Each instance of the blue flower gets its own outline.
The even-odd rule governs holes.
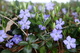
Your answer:
[[[6,47],[11,48],[12,48],[13,44],[14,45],[12,41],[11,40],[6,43]]]
[[[76,40],[77,39],[72,38],[69,36],[66,38],[67,39],[62,42],[66,45],[67,49],[76,48],[76,42],[75,44]]]
[[[62,8],[62,11],[65,15],[67,12],[66,8]]]
[[[30,14],[28,9],[24,10],[20,10],[20,12],[19,17],[22,18],[27,17],[25,18],[30,17]]]
[[[58,24],[54,27],[57,29],[63,29],[62,26],[63,25]]]
[[[21,35],[14,35],[14,36],[11,40],[16,44],[18,44],[21,40],[22,42],[22,38]]]
[[[61,17],[59,20],[56,20],[56,24],[64,25],[64,20],[63,22]]]
[[[41,30],[45,30],[47,28],[45,26],[39,25],[39,27]]]
[[[51,2],[47,3],[46,2],[46,6],[45,4],[47,10],[53,10],[54,8],[54,4]]]
[[[75,22],[80,22],[80,20],[79,19],[75,19]]]
[[[64,25],[64,20],[63,22],[61,17],[59,20],[56,20],[56,27],[54,28],[58,29],[62,29],[62,25]]]
[[[21,29],[29,29],[31,27],[29,25],[32,23],[28,20],[22,19],[22,20],[18,22],[21,26]]]
[[[28,5],[28,9],[29,11],[32,10],[33,6],[32,5]]]
[[[8,37],[5,32],[4,30],[0,30],[0,42],[3,42],[5,37],[6,39]]]
[[[62,39],[62,33],[61,35],[62,31],[63,30],[59,30],[55,29],[50,33],[50,35],[54,40],[55,41],[59,41],[57,40]]]
[[[45,13],[44,18],[45,22],[50,16],[51,15],[46,15]]]
[[[78,16],[77,12],[72,12],[72,14],[74,17],[74,18],[78,17]]]

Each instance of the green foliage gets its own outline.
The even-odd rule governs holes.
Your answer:
[[[6,49],[1,52],[2,53],[13,53],[7,49]]]
[[[2,8],[6,10],[6,12],[4,11],[0,11],[0,30],[4,29],[5,31],[6,32],[7,32],[5,28],[6,28],[7,23],[12,20],[14,23],[15,24],[11,25],[10,30],[12,31],[12,35],[8,35],[11,36],[16,34],[17,35],[21,35],[23,40],[24,41],[22,41],[18,44],[14,44],[12,48],[11,47],[11,51],[7,49],[5,49],[3,50],[3,47],[6,48],[4,45],[8,42],[6,40],[9,40],[13,38],[12,37],[8,39],[7,39],[6,38],[4,42],[0,42],[0,45],[2,45],[1,49],[2,51],[1,53],[12,53],[13,48],[17,49],[17,47],[22,46],[23,46],[22,48],[18,48],[19,50],[14,53],[32,53],[33,51],[35,52],[44,53],[48,53],[49,49],[51,53],[58,53],[59,49],[58,47],[60,46],[61,48],[61,44],[63,41],[68,35],[71,36],[71,37],[76,39],[76,43],[77,45],[76,49],[72,49],[68,50],[64,47],[64,53],[70,53],[70,52],[74,53],[78,53],[78,49],[80,49],[80,40],[79,38],[80,34],[79,36],[80,32],[80,23],[74,22],[74,20],[78,18],[79,20],[80,18],[80,7],[75,5],[74,7],[72,4],[73,3],[62,3],[52,2],[55,4],[54,8],[55,9],[50,11],[46,10],[45,11],[44,13],[45,5],[45,3],[37,3],[33,4],[32,2],[18,2],[17,0],[13,2],[8,2],[7,9],[6,8]],[[28,30],[24,29],[24,30],[19,27],[21,26],[15,26],[18,25],[18,21],[19,21],[23,18],[16,17],[20,14],[20,10],[22,9],[24,10],[28,8],[28,5],[32,5],[32,7],[33,5],[32,10],[28,11],[31,13],[29,14],[35,14],[35,16],[34,17],[30,17],[27,19],[31,22],[30,27]],[[62,18],[65,23],[62,27],[64,28],[62,30],[63,38],[59,41],[60,45],[56,42],[54,42],[50,35],[50,34],[52,31],[56,26],[56,20],[60,19],[58,18]],[[73,17],[72,12],[76,12],[78,13],[78,17],[76,18],[74,18],[74,15]],[[40,30],[39,25],[42,25],[46,27],[46,30]],[[45,22],[44,17],[45,13],[46,15],[50,15],[50,16]],[[62,8],[66,8],[67,12],[65,15],[64,13],[63,15]],[[42,10],[41,11],[37,8],[40,6],[42,6]],[[17,18],[18,18],[18,19],[14,21],[13,19],[14,17]],[[24,39],[28,38],[28,40],[26,40]],[[0,4],[2,5],[1,2]],[[8,17],[6,18],[3,17]],[[1,16],[2,15],[4,16]],[[28,35],[25,35],[26,34]]]

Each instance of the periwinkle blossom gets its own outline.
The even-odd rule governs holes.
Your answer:
[[[79,19],[75,19],[74,21],[79,23],[80,21]]]
[[[54,9],[54,3],[50,2],[49,3],[45,3],[47,4],[45,5],[47,10],[49,10],[49,11]]]
[[[62,39],[62,33],[61,35],[62,31],[63,30],[59,30],[55,29],[50,33],[50,35],[53,39],[55,41],[59,41],[57,40]]]
[[[27,17],[25,18],[30,17],[30,14],[28,9],[24,10],[20,10],[20,12],[19,17],[22,18]]]
[[[41,30],[45,30],[47,28],[45,26],[39,25],[39,27]]]
[[[45,13],[44,18],[45,22],[50,16],[51,15],[46,15]]]
[[[21,29],[29,29],[30,27],[31,22],[28,20],[24,20],[26,19],[19,21],[17,22],[21,25]]]
[[[66,8],[62,8],[62,11],[65,15],[67,12]]]
[[[76,47],[76,39],[74,38],[72,38],[69,36],[66,38],[67,39],[62,42],[66,45],[67,49],[77,48]]]
[[[11,40],[6,43],[6,47],[11,48],[12,48],[12,47],[14,44]]]
[[[18,44],[21,40],[22,42],[22,38],[21,35],[14,35],[14,36],[11,40],[16,44]]]
[[[78,17],[78,16],[77,12],[72,12],[72,14],[74,17],[74,18]]]
[[[32,5],[28,5],[28,9],[29,11],[32,10],[33,6]]]
[[[58,24],[54,26],[56,27],[54,28],[59,29],[63,29],[62,26],[63,25]]]
[[[56,24],[64,25],[64,20],[63,22],[61,17],[59,20],[56,20]]]
[[[8,37],[5,32],[4,30],[0,30],[0,42],[3,42],[5,37],[6,39]]]
[[[56,20],[56,27],[54,28],[58,29],[62,29],[62,25],[64,25],[64,20],[63,22],[61,17],[59,20]]]

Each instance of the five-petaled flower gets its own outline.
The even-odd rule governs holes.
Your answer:
[[[22,20],[18,22],[21,26],[21,29],[29,29],[30,27],[31,22],[28,20],[23,19],[25,20],[23,20],[22,18]]]
[[[20,16],[20,18],[24,18],[27,17],[25,18],[30,17],[30,14],[28,9],[24,10],[20,10],[19,18]]]
[[[57,41],[62,38],[62,33],[61,35],[62,31],[63,30],[59,30],[55,29],[50,33],[50,36],[55,40],[53,41]]]
[[[63,41],[67,48],[67,49],[76,48],[76,39],[72,38],[69,36],[66,38],[67,39]]]
[[[56,20],[56,27],[54,28],[58,29],[62,29],[62,25],[64,25],[64,20],[63,22],[61,17],[59,20]]]
[[[11,40],[16,44],[18,44],[21,40],[22,42],[22,38],[21,35],[14,35],[14,36]]]
[[[13,48],[11,47],[15,44],[11,41],[13,40],[9,40],[6,44],[6,47],[11,48]]]

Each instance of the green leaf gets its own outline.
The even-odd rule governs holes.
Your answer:
[[[52,53],[58,53],[58,49],[56,48],[55,47],[52,51]]]
[[[28,45],[24,47],[23,50],[24,53],[32,53],[32,47],[29,45]]]
[[[12,53],[10,50],[6,49],[1,52],[2,53]]]
[[[77,50],[75,49],[71,49],[67,51],[73,52],[77,52]]]
[[[11,32],[14,34],[21,34],[22,33],[20,29],[15,29]]]
[[[22,45],[23,46],[29,44],[25,41],[21,41],[18,45]]]
[[[36,38],[34,35],[29,35],[29,41],[30,43],[35,42]]]
[[[50,22],[51,18],[50,18],[46,20],[45,25],[45,26]]]
[[[45,46],[41,46],[43,47],[40,47],[40,53],[46,53],[46,49]]]
[[[39,47],[39,45],[37,44],[32,44],[32,46],[34,49],[38,49]]]
[[[52,48],[52,42],[48,41],[49,42],[46,42],[47,47],[50,49]]]

